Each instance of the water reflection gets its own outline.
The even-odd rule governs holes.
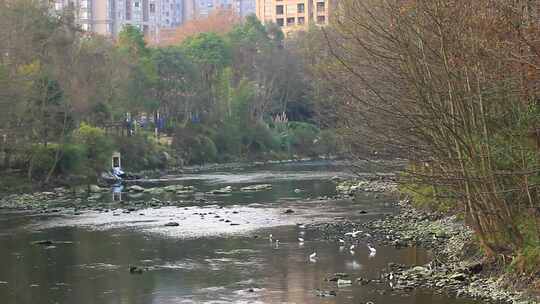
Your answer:
[[[333,186],[328,176],[340,171],[334,169],[331,173],[317,173],[320,179],[298,179],[297,167],[285,166],[275,170],[276,180],[271,179],[273,170],[263,173],[273,184],[273,190],[257,193],[235,193],[231,196],[214,198],[211,203],[186,201],[175,206],[142,210],[126,214],[118,210],[107,213],[94,211],[77,215],[42,215],[26,212],[0,212],[0,303],[78,303],[82,304],[105,303],[363,303],[370,301],[376,303],[467,304],[476,302],[449,298],[426,291],[418,291],[409,296],[392,292],[386,285],[374,283],[360,285],[355,282],[356,278],[377,279],[389,262],[417,265],[425,263],[430,257],[426,251],[416,248],[397,249],[378,246],[376,255],[371,257],[367,244],[359,244],[352,255],[349,249],[350,244],[316,241],[317,236],[300,229],[295,223],[342,217],[364,219],[393,211],[392,207],[384,204],[386,198],[367,195],[355,203],[348,201],[330,202],[304,198],[333,195]],[[340,272],[350,273],[353,284],[338,287],[336,283],[325,281],[326,276]],[[189,182],[203,192],[225,182],[214,179],[202,179]],[[129,199],[123,191],[113,190],[111,195],[97,203],[103,204],[116,199]],[[57,243],[53,246],[31,245],[31,241],[47,239],[72,242]],[[149,269],[141,274],[130,274],[128,265],[137,265]],[[319,290],[335,290],[338,296],[322,298],[317,296]],[[224,225],[215,215],[243,224],[238,226]],[[182,223],[180,227],[163,227],[163,223],[172,220]],[[295,209],[294,215],[283,215],[284,208]],[[360,206],[369,213],[360,215],[355,212]],[[319,166],[303,167],[304,171],[319,170]],[[233,180],[253,182],[242,175]],[[309,257],[314,251],[318,259],[311,261]],[[267,240],[270,233],[274,242]],[[304,240],[300,246],[299,234]],[[294,179],[282,177],[294,175]],[[305,189],[301,193],[294,189]],[[206,213],[203,220],[200,213]],[[172,200],[179,200],[173,195]]]

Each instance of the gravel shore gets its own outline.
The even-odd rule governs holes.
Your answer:
[[[525,292],[515,290],[509,283],[509,279],[500,270],[485,264],[481,253],[474,241],[473,231],[465,225],[462,220],[455,216],[445,216],[441,214],[425,212],[413,208],[408,200],[403,200],[398,203],[399,213],[395,215],[389,215],[362,223],[355,223],[349,221],[312,225],[307,228],[320,235],[322,239],[333,240],[344,239],[348,242],[360,242],[399,247],[420,246],[431,251],[434,259],[426,265],[412,267],[391,263],[387,267],[382,276],[382,280],[386,281],[395,291],[408,292],[418,288],[430,288],[453,296],[480,299],[489,303],[514,303],[525,304],[540,303],[540,299]],[[352,231],[362,231],[354,238],[344,234]]]

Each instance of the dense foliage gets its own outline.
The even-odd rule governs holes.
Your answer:
[[[284,48],[282,32],[273,25],[264,26],[253,15],[233,24],[228,31],[194,33],[167,47],[149,47],[139,29],[133,26],[124,27],[116,41],[79,30],[69,9],[56,16],[40,2],[31,0],[0,2],[0,5],[0,159],[0,169],[23,173],[29,181],[45,184],[56,178],[71,175],[94,179],[102,172],[109,169],[111,153],[116,150],[124,155],[123,164],[126,170],[161,169],[176,165],[247,159],[285,157],[336,153],[337,143],[319,139],[321,131],[314,123],[313,113],[310,109],[311,89],[294,50]],[[293,117],[300,122],[289,122],[287,117]]]
[[[537,14],[534,1],[444,1],[440,0],[418,1],[376,0],[362,1],[342,0],[332,29],[312,33],[305,41],[314,51],[315,73],[328,84],[321,91],[336,97],[323,105],[347,141],[350,151],[359,156],[385,155],[396,156],[409,160],[410,166],[402,176],[402,189],[414,197],[416,203],[462,214],[474,230],[487,257],[512,264],[521,273],[538,274],[540,262],[539,132],[540,114],[538,88],[540,54],[536,50],[540,46]]]

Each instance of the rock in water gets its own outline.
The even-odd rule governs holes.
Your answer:
[[[293,214],[295,211],[291,209],[288,209],[284,211],[284,214]]]
[[[451,279],[459,281],[465,281],[466,279],[466,275],[462,273],[455,273],[450,276],[450,280]]]
[[[241,191],[248,192],[261,191],[266,190],[270,190],[272,189],[272,185],[270,184],[261,184],[257,185],[254,185],[248,186],[241,188]]]
[[[90,185],[89,187],[89,191],[93,193],[100,192],[104,191],[104,189],[103,189],[97,185]]]
[[[142,187],[138,185],[133,185],[128,188],[128,191],[133,192],[143,192],[145,189]]]
[[[181,225],[177,222],[169,222],[167,223],[163,226],[170,227],[176,227]]]
[[[137,266],[129,266],[129,270],[131,274],[142,274],[145,270],[144,268]]]
[[[53,241],[51,240],[37,240],[39,241],[35,241],[30,244],[35,245],[44,245],[48,246],[53,245]]]
[[[233,191],[231,186],[229,186],[219,189],[211,191],[212,194],[228,194],[233,192],[231,191]]]

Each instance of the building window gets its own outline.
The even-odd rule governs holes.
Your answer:
[[[140,4],[139,2],[135,2],[134,5],[136,8],[139,8]]]
[[[284,24],[284,19],[282,18],[278,18],[277,17],[276,22],[278,26],[283,26]]]
[[[284,7],[283,5],[280,5],[276,6],[276,13],[277,15],[281,15],[284,14]]]
[[[297,6],[297,12],[300,13],[300,14],[305,12],[305,7],[304,3],[299,3]]]
[[[149,6],[150,13],[155,13],[155,4],[153,3],[152,2]]]
[[[287,18],[287,26],[291,26],[295,25],[295,18],[293,17],[289,17],[291,18]]]
[[[317,12],[325,12],[325,3],[323,2],[317,2]]]
[[[326,20],[325,16],[317,16],[317,23],[320,24],[324,24]]]
[[[149,20],[149,5],[148,0],[144,0],[142,1],[143,17],[143,21],[146,22]]]
[[[298,24],[301,25],[305,24],[305,17],[298,17]]]
[[[125,6],[126,10],[125,17],[126,15],[126,20],[131,20],[132,16],[132,13],[131,0],[126,0]]]

